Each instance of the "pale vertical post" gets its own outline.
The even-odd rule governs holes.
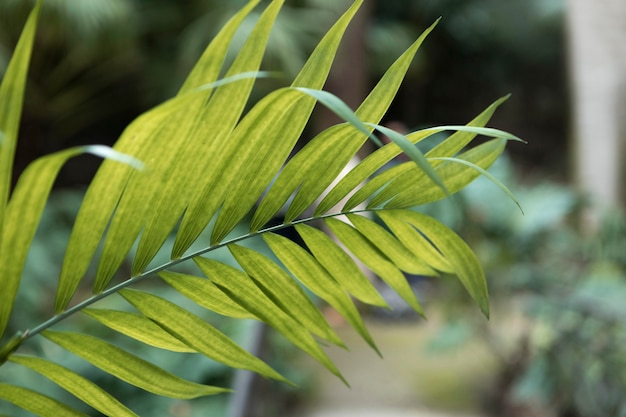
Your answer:
[[[624,155],[626,134],[626,0],[569,0],[567,14],[567,27],[569,43],[570,72],[572,91],[572,132],[575,145],[573,149],[574,175],[578,186],[601,206],[618,204],[623,201]]]

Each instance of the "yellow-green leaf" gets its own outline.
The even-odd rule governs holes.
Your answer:
[[[132,417],[137,415],[118,401],[112,396],[91,381],[70,370],[50,361],[32,356],[14,355],[9,360],[13,362],[27,367],[39,373],[52,381],[84,402],[105,415],[118,417]]]
[[[239,318],[254,318],[254,315],[233,301],[217,286],[208,279],[177,273],[167,271],[163,271],[158,274],[163,280],[177,291],[190,299],[199,305],[211,311],[228,317]]]
[[[412,253],[434,269],[444,272],[451,272],[453,271],[447,259],[419,232],[415,228],[410,226],[405,222],[396,218],[395,216],[388,214],[385,210],[381,210],[376,212],[392,232]]]
[[[29,389],[3,383],[0,383],[0,398],[1,398],[21,408],[42,417],[89,417],[88,415],[78,411],[54,399]]]
[[[254,250],[238,245],[229,245],[229,249],[238,263],[248,275],[252,277],[256,283],[267,296],[288,315],[296,320],[309,331],[334,344],[341,346],[345,346],[341,340],[332,329],[317,307],[310,300],[296,281],[274,262]],[[249,310],[249,306],[245,307]]]
[[[485,315],[489,317],[489,304],[486,280],[481,266],[476,256],[468,245],[454,232],[431,217],[409,210],[390,210],[381,216],[392,216],[409,224],[425,235],[448,261],[454,272]]]
[[[99,309],[83,309],[82,312],[106,326],[125,335],[149,345],[175,352],[196,352],[195,350],[172,336],[151,320],[143,316],[136,314],[122,311]]]
[[[242,121],[220,152],[211,160],[210,171],[203,174],[206,181],[198,187],[181,223],[172,255],[175,258],[180,257],[206,227],[218,209],[221,208],[211,239],[214,243],[223,239],[243,216],[248,213],[284,162],[307,122],[315,104],[315,100],[293,90],[277,90],[260,101]],[[363,1],[361,0],[355,2],[327,33],[317,46],[294,81],[291,87],[321,88],[326,79],[344,31]],[[266,118],[262,120],[258,119],[260,114],[269,111]],[[221,161],[228,162],[229,166],[225,165]]]
[[[344,289],[363,302],[372,305],[383,307],[387,307],[387,303],[381,296],[372,284],[351,257],[341,248],[326,234],[320,230],[303,224],[297,224],[296,229],[313,255]]]
[[[115,346],[92,336],[71,332],[62,332],[47,330],[41,334],[56,344],[81,357],[90,363],[108,373],[130,384],[152,393],[172,398],[187,399],[216,394],[231,391],[224,388],[204,385],[185,380]]]
[[[445,197],[441,189],[435,186],[420,183],[421,174],[414,171],[413,175],[408,174],[403,177],[399,177],[387,187],[393,190],[388,194],[394,197],[384,206],[388,208],[405,208],[433,202]],[[482,174],[472,166],[469,166],[439,158],[434,160],[433,163],[441,163],[436,169],[442,177],[446,178],[445,182],[450,192],[454,193],[460,190]],[[459,155],[456,159],[466,161],[481,168],[485,169],[492,165],[505,149],[506,140],[495,139],[470,149]],[[415,190],[419,185],[419,191]],[[385,193],[386,189],[380,193]],[[371,204],[375,204],[373,199]]]
[[[337,238],[364,264],[375,273],[393,289],[412,308],[421,315],[424,316],[423,310],[405,277],[398,267],[391,262],[386,256],[370,243],[370,241],[357,230],[349,225],[337,219],[329,218],[324,221]]]
[[[0,88],[0,237],[4,223],[5,209],[11,187],[12,171],[22,110],[28,70],[33,45],[35,37],[38,17],[41,4],[41,0],[39,0],[30,14],[22,32],[10,61],[4,74]],[[5,251],[0,245],[0,252]],[[0,334],[4,328],[0,328]]]
[[[317,207],[315,213],[316,215],[324,213],[333,207],[357,187],[392,159],[401,153],[401,149],[394,143],[390,143],[374,152],[361,161],[358,166],[346,175],[328,194]],[[509,96],[496,101],[470,122],[463,130],[459,130],[442,143],[438,145],[426,154],[427,157],[452,156],[468,144],[476,135],[476,131],[468,131],[466,127],[480,127],[485,126],[499,105],[503,103]],[[429,137],[438,132],[446,130],[446,126],[421,130],[411,133],[406,136],[410,142],[417,143]],[[351,201],[349,207],[354,207],[366,199],[372,194],[362,195],[360,200]],[[436,166],[442,162],[433,161],[431,165]],[[445,177],[440,173],[440,177]]]
[[[155,322],[176,338],[182,341],[198,352],[212,359],[230,367],[250,370],[266,377],[288,382],[285,378],[259,359],[247,352],[228,337],[211,325],[184,309],[162,298],[148,293],[125,289],[119,293],[144,315]]]
[[[300,322],[299,315],[286,314],[283,310],[271,297],[276,293],[280,293],[280,288],[275,288],[271,293],[261,287],[245,273],[232,267],[215,261],[202,258],[195,258],[196,263],[208,277],[218,285],[238,303],[244,306],[267,324],[271,326],[293,343],[318,361],[345,382],[339,371],[307,330]]]
[[[0,261],[0,277],[3,289],[0,293],[0,338],[4,334],[13,305],[16,291],[19,284],[19,278],[14,275],[6,277],[2,268],[7,266],[7,258],[11,257],[12,247],[8,245],[8,239],[2,237],[8,233],[4,231],[6,224],[11,224],[6,218],[8,214],[7,203],[11,187],[13,164],[21,115],[27,75],[41,2],[39,0],[30,14],[0,85]],[[21,272],[21,266],[18,267]]]
[[[426,275],[430,276],[435,275],[435,271],[406,248],[397,238],[392,235],[381,226],[361,215],[353,214],[349,214],[347,217],[356,228],[362,234],[375,246],[400,269],[406,272],[416,275]]]
[[[116,143],[115,149],[140,158],[146,163],[147,169],[144,173],[144,177],[167,179],[167,173],[160,175],[155,167],[159,165],[158,151],[164,151],[155,143],[154,138],[158,138],[164,125],[176,126],[178,121],[193,108],[203,104],[211,95],[211,90],[203,87],[214,82],[217,78],[232,38],[239,25],[255,5],[254,0],[230,20],[209,46],[183,86],[178,96],[141,115],[126,128]],[[54,309],[59,312],[65,309],[90,264],[113,214],[133,173],[130,169],[122,169],[104,161],[87,191],[74,225],[63,263]],[[108,248],[108,261],[101,264],[96,291],[104,287],[110,279],[111,270],[115,270],[126,254],[129,240],[133,243],[137,236],[138,230],[132,219],[145,221],[143,210],[127,211],[131,227],[126,232],[125,238],[118,248]],[[168,141],[173,138],[161,135],[164,139],[165,156],[171,155],[168,151]],[[146,154],[153,155],[156,159],[145,158]],[[182,136],[174,135],[176,139],[183,140]]]
[[[151,202],[138,202],[150,208],[144,228],[133,264],[133,273],[137,274],[144,270],[167,238],[185,211],[195,191],[203,188],[205,183],[219,173],[216,160],[229,136],[239,120],[247,102],[255,80],[250,78],[229,84],[217,88],[206,104],[197,112],[186,112],[184,124],[176,123],[176,158],[167,172],[167,181],[162,184],[156,184]],[[265,50],[272,26],[282,5],[283,1],[274,1],[262,14],[226,74],[227,78],[258,70]],[[185,84],[192,83],[197,69],[202,67],[202,61],[207,60],[206,65],[216,65],[208,61],[221,62],[227,50],[226,40],[230,40],[234,32],[235,25],[239,25],[251,9],[252,2],[237,14],[220,33],[221,40],[214,39]],[[209,71],[209,77],[217,77],[216,67]],[[185,160],[185,164],[175,162]],[[199,178],[197,172],[203,173]]]
[[[334,279],[322,265],[303,248],[289,239],[273,233],[264,233],[263,237],[265,241],[284,266],[304,285],[338,311],[376,352],[381,354],[364,324],[360,315],[348,294]]]
[[[104,146],[85,146],[72,148],[41,157],[30,164],[19,178],[10,200],[6,211],[4,231],[0,239],[0,246],[11,250],[0,250],[0,273],[3,289],[0,293],[0,335],[3,332],[11,312],[31,243],[34,237],[46,202],[55,179],[59,171],[68,159],[86,153],[90,153],[137,167],[141,167],[138,161]]]

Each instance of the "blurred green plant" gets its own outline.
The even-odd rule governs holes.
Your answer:
[[[69,352],[138,389],[165,397],[184,400],[227,392],[223,384],[198,383],[175,376],[174,363],[155,364],[148,352],[131,346],[143,344],[186,355],[198,353],[231,368],[248,369],[275,381],[291,382],[207,321],[207,313],[264,322],[340,378],[344,378],[317,341],[344,346],[300,284],[341,313],[371,347],[378,350],[350,296],[370,305],[386,306],[383,299],[343,248],[325,233],[307,224],[321,220],[330,232],[420,314],[425,314],[401,271],[434,276],[441,272],[455,274],[486,316],[489,312],[487,289],[480,263],[465,242],[436,219],[407,209],[444,198],[468,185],[500,156],[508,140],[520,140],[507,132],[484,127],[504,98],[496,101],[467,125],[434,127],[403,135],[378,125],[399,87],[418,48],[435,24],[428,28],[390,68],[355,113],[336,96],[321,90],[345,29],[362,2],[357,0],[324,36],[290,86],[271,92],[243,114],[256,78],[267,75],[259,69],[270,33],[283,1],[272,1],[264,10],[224,76],[222,66],[237,29],[259,2],[252,0],[231,18],[208,46],[175,97],[141,115],[127,127],[113,149],[103,146],[76,147],[41,157],[28,166],[11,192],[11,175],[29,63],[41,0],[31,13],[0,85],[0,274],[3,290],[0,294],[1,371],[18,366],[32,369],[81,400],[62,402],[32,378],[23,387],[7,373],[0,384],[0,399],[41,416],[82,416],[89,407],[109,416],[137,415],[96,383],[99,379],[65,358]],[[9,318],[20,317],[24,305],[16,303],[19,285],[36,285],[22,278],[29,250],[56,175],[68,159],[88,152],[105,158],[78,210],[55,288],[54,312],[44,322],[15,327]],[[318,100],[347,121],[324,131],[288,159]],[[324,194],[368,138],[382,146],[372,131],[379,130],[393,141],[372,153]],[[92,325],[103,325],[130,338],[128,349],[91,335]],[[455,132],[425,155],[413,145],[442,130]],[[411,160],[381,173],[377,170],[404,151]],[[285,228],[295,228],[308,250],[278,233]],[[465,147],[479,134],[493,139],[465,151]],[[198,378],[196,360],[190,361],[186,378]],[[287,214],[279,225],[268,224],[284,206]],[[167,284],[144,288],[144,281],[158,277]],[[365,215],[376,215],[390,230],[381,227]],[[195,274],[179,269],[187,261],[194,266]],[[348,201],[337,210],[332,208],[350,194]],[[163,250],[170,252],[165,261],[159,256]],[[83,285],[93,280],[91,292]],[[336,219],[343,214],[350,223]],[[508,189],[491,177],[509,195]]]
[[[621,212],[608,213],[594,234],[579,229],[579,213],[586,203],[583,198],[566,186],[548,182],[530,186],[520,183],[508,158],[502,157],[491,167],[492,173],[513,185],[525,211],[525,216],[512,214],[513,205],[498,198],[496,189],[481,178],[467,187],[457,195],[464,213],[446,211],[446,206],[428,208],[430,213],[438,209],[439,218],[464,235],[473,247],[486,270],[492,299],[496,305],[506,302],[507,308],[503,314],[523,314],[528,322],[524,325],[516,324],[517,331],[488,326],[471,319],[458,319],[462,304],[454,287],[443,290],[444,297],[459,300],[450,311],[450,322],[433,341],[433,349],[453,348],[480,334],[502,361],[503,369],[495,388],[497,401],[489,401],[495,415],[523,416],[531,410],[547,412],[551,415],[580,417],[621,416],[626,414],[626,403],[622,395],[626,390],[626,310],[622,301],[626,295],[626,222]]]

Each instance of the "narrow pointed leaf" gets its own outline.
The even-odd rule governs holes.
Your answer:
[[[14,355],[10,360],[15,363],[25,366],[39,373],[49,379],[87,404],[107,416],[124,417],[138,416],[101,388],[89,380],[70,370],[47,360],[32,356]]]
[[[383,126],[373,126],[392,140],[395,144],[399,146],[402,150],[426,175],[433,182],[440,188],[441,188],[446,195],[450,195],[441,177],[437,173],[434,168],[418,148],[403,135]]]
[[[388,216],[392,216],[404,221],[415,227],[429,239],[449,262],[454,272],[485,315],[489,317],[489,306],[487,286],[484,273],[476,256],[465,242],[451,230],[431,217],[414,211],[406,210],[390,210],[379,213],[383,219]]]
[[[364,236],[395,265],[400,269],[406,272],[416,275],[434,275],[435,271],[409,251],[398,239],[372,220],[368,219],[361,215],[353,214],[349,214],[347,217],[360,233]]]
[[[172,336],[151,320],[143,316],[136,314],[122,311],[99,309],[84,309],[82,312],[106,326],[125,335],[149,345],[163,349],[176,352],[196,352],[195,350]]]
[[[23,270],[31,243],[34,237],[50,191],[59,171],[68,159],[85,153],[89,153],[119,161],[123,164],[131,164],[140,168],[139,162],[129,157],[104,146],[86,146],[72,148],[39,158],[29,165],[19,178],[8,205],[6,212],[4,232],[0,239],[0,246],[11,250],[0,250],[0,273],[3,289],[0,293],[0,334],[2,334],[8,321],[19,286]]]
[[[45,330],[42,335],[51,341],[84,359],[95,366],[112,375],[130,384],[152,393],[172,398],[187,399],[203,396],[212,395],[230,391],[223,388],[204,385],[182,379],[152,364],[113,345],[91,336],[76,333]]]
[[[415,191],[420,179],[419,172],[418,175],[399,177],[389,186],[391,190],[389,194],[394,197],[384,206],[387,208],[405,208],[433,202],[445,197],[440,188],[427,185],[419,188],[419,192]],[[449,190],[454,194],[480,176],[481,173],[472,167],[461,164],[435,160],[433,163],[444,163],[436,168],[441,176],[446,178],[446,184]],[[495,139],[470,149],[456,157],[484,169],[489,168],[504,151],[506,142],[501,139]],[[381,194],[387,192],[386,188]]]
[[[183,123],[176,123],[176,156],[173,162],[167,169],[167,181],[156,189],[151,201],[145,203],[150,209],[133,264],[132,273],[137,274],[144,270],[163,244],[183,215],[195,192],[206,187],[209,181],[220,176],[219,155],[223,155],[222,148],[239,120],[247,102],[255,80],[249,77],[241,79],[241,74],[251,73],[259,69],[272,26],[282,5],[282,1],[275,1],[264,11],[226,74],[226,78],[240,77],[240,82],[226,84],[217,89],[206,103],[195,113],[185,112]],[[240,24],[243,18],[250,10],[249,6],[243,10],[219,33],[220,39],[213,40],[202,59],[207,59],[210,55],[212,61],[222,61],[227,50],[227,41],[233,37],[235,24]],[[209,72],[208,77],[216,77],[217,73],[215,67]],[[185,165],[175,161],[185,160]],[[193,240],[198,236],[187,236]],[[203,172],[199,179],[197,172]],[[208,211],[213,210],[209,207],[204,208]],[[217,202],[217,196],[211,195]]]
[[[343,178],[328,194],[317,207],[315,213],[317,215],[324,213],[333,207],[357,187],[396,156],[400,154],[401,150],[394,142],[377,150],[366,158],[354,169]],[[466,146],[476,135],[472,132],[458,131],[445,141],[426,154],[427,157],[452,156]],[[509,96],[496,101],[470,122],[467,126],[474,127],[484,127],[495,111]],[[440,128],[432,128],[414,132],[406,135],[410,142],[417,143],[444,129]],[[436,166],[436,161],[432,164]]]
[[[340,346],[345,346],[341,340],[332,329],[317,307],[312,302],[302,289],[280,266],[254,250],[237,245],[229,245],[229,249],[239,264],[247,274],[251,276],[266,295],[288,315],[292,317],[308,330],[327,341]]]
[[[57,312],[62,311],[67,305],[89,266],[132,173],[131,169],[121,169],[105,162],[101,166],[87,191],[74,225],[63,263],[55,306]],[[252,1],[232,18],[214,39],[197,64],[177,97],[173,98],[140,116],[127,127],[115,145],[116,150],[138,157],[148,165],[145,175],[155,176],[153,162],[148,158],[140,158],[144,153],[155,150],[155,144],[151,137],[159,132],[164,123],[180,112],[189,112],[189,108],[202,102],[212,94],[207,90],[194,91],[194,89],[214,82],[218,77],[231,40],[239,25],[257,2]],[[111,259],[102,266],[110,266],[120,262],[120,254],[127,250],[128,240],[135,241],[137,229],[127,230],[124,245],[120,245],[118,252],[112,251],[115,256],[115,262]],[[102,268],[98,287],[103,287],[110,278],[110,272]],[[130,210],[131,216],[138,214]]]
[[[191,245],[213,217],[219,207],[222,216],[218,217],[212,236],[212,243],[220,241],[244,215],[248,213],[284,162],[288,154],[307,122],[315,104],[315,100],[308,97],[293,98],[300,103],[287,113],[282,109],[274,110],[283,116],[274,126],[270,118],[257,125],[251,118],[268,106],[274,98],[270,95],[256,105],[236,130],[236,139],[231,137],[218,155],[219,160],[212,160],[212,172],[220,174],[213,176],[206,174],[207,181],[200,186],[194,195],[182,221],[172,253],[173,258],[180,257]],[[318,89],[323,86],[345,29],[363,1],[359,0],[354,3],[327,33],[315,49],[294,81],[291,86]],[[239,169],[224,169],[225,165],[219,161],[231,161],[234,157],[239,161],[246,159],[255,166],[237,164]],[[271,150],[267,148],[268,143],[281,145],[266,161],[258,157]],[[263,175],[259,176],[253,175],[253,168],[260,169]],[[291,95],[295,91],[279,92],[275,94]],[[214,183],[214,179],[227,174],[229,178],[222,178]],[[263,151],[255,153],[257,145],[262,147]],[[243,195],[233,190],[246,191]]]
[[[8,210],[7,203],[11,187],[13,165],[26,84],[26,80],[41,2],[38,1],[29,16],[12,57],[4,74],[0,88],[0,254],[3,291],[0,292],[0,338],[4,334],[13,305],[20,278],[14,275],[5,278],[2,268],[7,267],[7,259],[10,255],[8,238],[3,237],[8,234],[4,229],[11,222],[6,219]],[[22,267],[18,266],[20,272]]]
[[[383,307],[387,307],[387,304],[372,284],[348,254],[342,249],[326,234],[320,230],[303,224],[297,224],[296,229],[317,261],[325,268],[342,287],[356,298],[365,303],[376,306]]]
[[[262,236],[270,248],[282,263],[300,282],[325,301],[344,317],[348,322],[380,356],[380,352],[364,324],[360,315],[348,294],[332,277],[321,264],[304,249],[297,244],[286,238],[272,233],[267,233]]]
[[[217,329],[184,309],[162,298],[143,292],[125,289],[119,293],[147,317],[154,321],[175,337],[209,358],[234,368],[251,370],[266,377],[286,382],[288,381],[262,361],[246,351]]]
[[[377,215],[383,220],[386,225],[392,232],[414,255],[418,257],[431,267],[439,271],[446,272],[454,272],[449,262],[418,230],[413,227],[408,227],[407,223],[392,216],[387,215],[383,209],[382,211],[377,211]]]
[[[430,158],[436,160],[442,160],[461,164],[469,167],[479,172],[483,176],[487,178],[505,193],[518,207],[523,215],[523,210],[519,202],[512,192],[500,181],[494,176],[486,170],[478,165],[469,161],[463,159],[457,158],[442,157],[438,158]]]
[[[42,417],[89,417],[88,415],[78,411],[56,400],[32,390],[0,382],[0,398],[5,400],[23,409]]]
[[[345,381],[336,367],[322,350],[319,345],[307,330],[297,320],[298,316],[287,314],[266,295],[245,273],[227,265],[211,260],[200,258],[195,258],[196,263],[206,275],[227,293],[238,303],[244,306],[266,323],[275,329],[294,344],[317,360],[333,373]],[[277,293],[281,288],[276,288]]]
[[[339,125],[328,128],[310,142],[287,163],[258,208],[251,223],[251,230],[256,231],[270,220],[287,201],[290,195],[297,191],[285,217],[286,221],[293,220],[315,201],[319,196],[333,181],[366,140],[366,136],[359,133],[354,127],[347,125]],[[409,67],[413,57],[428,34],[435,27],[435,23],[425,31],[389,69],[377,85],[355,112],[356,116],[366,121],[378,123],[390,105]],[[318,168],[324,166],[324,171]]]
[[[177,273],[167,271],[159,272],[159,275],[163,280],[177,291],[190,299],[199,305],[209,310],[227,317],[240,318],[255,318],[254,315],[236,303],[229,297],[218,287],[208,279]]]
[[[0,85],[0,235],[2,237],[6,204],[10,193],[13,165],[26,85],[27,76],[36,30],[41,1],[37,1],[27,20],[10,61],[7,67]],[[5,251],[0,246],[0,252]],[[0,328],[0,334],[4,328]]]
[[[337,219],[329,218],[324,221],[337,238],[364,264],[375,273],[395,291],[410,306],[419,314],[423,316],[424,312],[416,297],[402,272],[388,258],[369,242],[360,232],[349,225]]]
[[[129,179],[135,170],[129,166],[120,166],[105,160],[98,170],[87,191],[76,218],[68,244],[62,266],[55,303],[55,310],[58,314],[66,308],[88,268],[101,241],[106,228]],[[159,129],[162,123],[170,114],[186,104],[192,99],[193,92],[186,96],[179,99],[173,99],[153,109],[139,117],[127,127],[116,144],[117,150],[136,157],[141,154],[142,142],[141,138],[150,136]],[[142,175],[150,175],[152,167],[149,160],[139,158],[147,165]]]

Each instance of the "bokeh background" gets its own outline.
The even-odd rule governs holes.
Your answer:
[[[454,281],[410,278],[431,319],[427,322],[408,313],[400,302],[393,312],[365,310],[386,360],[379,361],[345,328],[353,353],[334,353],[340,369],[356,380],[352,391],[340,385],[278,338],[248,323],[235,323],[211,317],[247,346],[260,352],[301,384],[298,390],[247,379],[213,363],[199,366],[188,358],[146,351],[145,355],[171,369],[186,369],[202,381],[243,385],[243,395],[173,403],[138,393],[113,379],[99,380],[143,416],[303,416],[365,415],[364,408],[380,416],[417,416],[429,412],[484,416],[547,416],[570,417],[626,416],[626,225],[622,212],[623,144],[626,137],[626,4],[621,0],[591,2],[584,0],[366,0],[344,41],[326,88],[355,108],[397,56],[437,18],[443,18],[424,43],[384,123],[405,131],[442,124],[465,124],[497,98],[511,94],[489,126],[509,131],[529,142],[510,144],[506,154],[491,170],[517,195],[525,214],[492,184],[479,179],[450,202],[419,209],[440,218],[463,236],[480,256],[488,277],[495,311],[490,322],[483,319]],[[14,176],[36,157],[78,144],[113,144],[125,126],[142,112],[173,95],[202,51],[224,22],[246,2],[237,0],[45,0],[30,72]],[[49,314],[49,297],[81,194],[98,166],[98,159],[87,156],[71,161],[61,172],[29,259],[26,279],[36,284],[20,291],[20,301],[34,307],[11,323],[14,329],[27,328]],[[320,38],[350,2],[346,0],[287,0],[272,35],[263,68],[281,73],[281,77],[259,80],[256,96],[290,82]],[[0,73],[4,72],[32,0],[0,0]],[[337,120],[320,109],[307,133],[312,134]],[[234,44],[241,44],[254,22],[254,14],[244,24]],[[97,379],[103,377],[77,360],[75,366]]]

